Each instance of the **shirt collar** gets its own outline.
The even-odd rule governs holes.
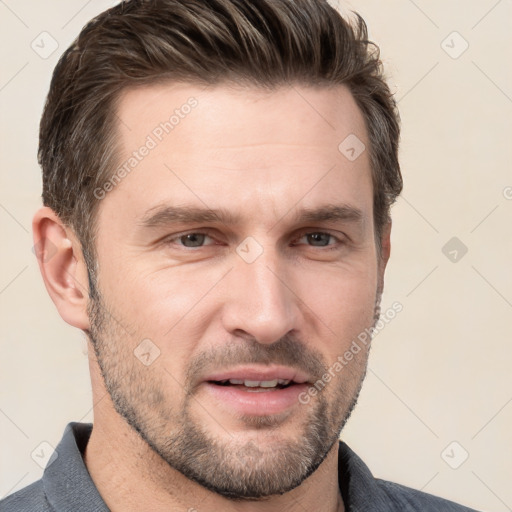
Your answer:
[[[83,460],[83,454],[92,430],[92,424],[78,423],[71,422],[67,425],[62,439],[56,449],[54,457],[47,466],[43,475],[43,483],[46,496],[49,503],[57,512],[72,511],[76,512],[89,512],[93,510],[99,512],[109,512],[108,508],[101,497],[90,476]]]
[[[339,445],[338,466],[338,481],[346,512],[369,512],[381,510],[393,510],[394,508],[387,495],[382,489],[366,464],[351,449],[345,442],[340,441]]]

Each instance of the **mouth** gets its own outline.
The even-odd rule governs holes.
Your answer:
[[[288,388],[289,386],[296,385],[297,383],[288,379],[284,379],[262,380],[263,381],[244,379],[225,379],[227,380],[215,381],[207,381],[211,384],[222,386],[231,386],[249,392],[265,392]]]
[[[253,366],[249,367],[239,368],[209,376],[203,381],[204,387],[217,405],[231,413],[236,412],[246,415],[257,416],[278,414],[287,411],[300,403],[298,399],[299,395],[306,390],[311,380],[308,375],[287,367],[275,367],[269,368]]]
[[[284,366],[275,366],[248,365],[246,366],[241,366],[209,375],[204,380],[222,385],[244,385],[251,388],[256,387],[260,387],[273,388],[277,386],[286,386],[290,384],[301,384],[314,381],[310,376],[300,370]]]

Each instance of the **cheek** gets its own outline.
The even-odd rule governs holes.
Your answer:
[[[358,335],[373,324],[375,305],[377,280],[376,271],[370,265],[358,270],[350,269],[344,269],[320,275],[316,273],[315,275],[303,274],[302,279],[303,299],[312,312],[313,320],[319,332],[310,332],[311,336],[318,338],[320,333],[325,333],[326,350],[329,354],[329,358],[333,360],[345,350]]]
[[[166,367],[177,369],[188,361],[204,333],[204,324],[200,319],[207,316],[209,311],[213,309],[212,302],[214,295],[212,287],[219,279],[219,271],[203,273],[181,269],[168,269],[149,273],[126,272],[126,278],[117,283],[118,287],[115,292],[117,298],[116,307],[120,320],[127,324],[135,342],[148,338],[160,349],[161,361],[166,361]]]

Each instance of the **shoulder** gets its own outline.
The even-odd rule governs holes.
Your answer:
[[[42,480],[39,480],[8,496],[0,501],[0,512],[48,512],[52,510],[47,501],[43,486]]]
[[[376,478],[375,482],[380,489],[396,506],[398,510],[410,512],[416,511],[429,512],[477,512],[475,510],[445,499],[389,481],[383,480]]]

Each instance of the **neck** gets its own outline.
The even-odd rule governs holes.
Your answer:
[[[334,445],[318,469],[296,488],[282,495],[270,497],[261,501],[232,501],[206,489],[195,482],[190,480],[171,467],[144,442],[140,436],[115,412],[107,394],[96,408],[94,427],[84,455],[84,460],[90,475],[101,496],[111,511],[133,512],[143,510],[162,511],[175,510],[209,512],[217,511],[268,512],[281,511],[291,512],[309,510],[321,512],[345,512],[338,484],[338,442]]]

